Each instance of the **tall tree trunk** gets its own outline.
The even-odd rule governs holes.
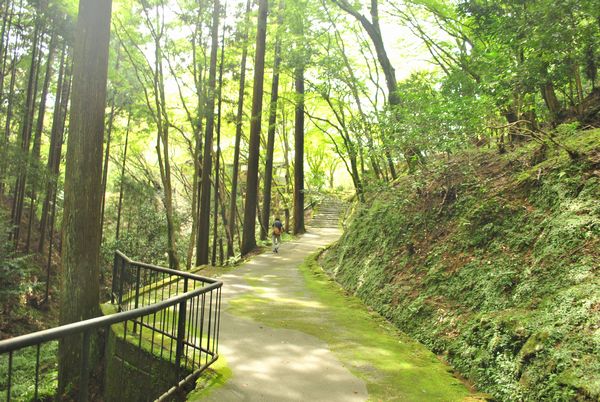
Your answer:
[[[101,228],[102,234],[104,229],[105,214],[106,194],[108,176],[110,153],[111,141],[115,111],[115,99],[117,90],[115,86],[111,97],[109,118],[107,127],[106,138],[105,156],[104,157],[102,179],[102,196],[101,219]],[[120,66],[120,46],[117,50],[117,56],[115,70],[117,74]]]
[[[397,177],[397,173],[394,164],[393,160],[392,155],[387,144],[384,144],[385,148],[385,152],[386,160],[388,164],[388,168],[391,176],[394,181]]]
[[[148,3],[142,2],[144,16],[148,28],[154,41],[154,66],[150,67],[153,100],[151,101],[146,92],[146,100],[148,108],[152,111],[157,130],[156,147],[155,145],[163,191],[162,201],[167,223],[167,252],[170,269],[178,269],[179,261],[176,244],[177,231],[175,227],[173,200],[173,189],[171,177],[171,160],[169,138],[169,132],[171,125],[166,101],[163,64],[164,58],[162,42],[165,29],[164,24],[164,3],[160,3],[157,7],[154,7],[155,17],[151,17]],[[154,101],[154,108],[150,103]],[[153,18],[155,19],[156,26],[154,25]]]
[[[221,238],[219,238],[219,265],[223,266],[224,264],[224,252],[223,239]]]
[[[389,94],[388,100],[390,105],[398,105],[400,100],[397,94],[397,82],[395,74],[395,70],[392,65],[387,54],[383,41],[379,21],[378,0],[371,0],[370,12],[371,16],[371,21],[365,16],[361,14],[350,4],[348,0],[331,0],[343,10],[355,18],[363,27],[369,36],[375,48],[378,60],[383,70]]]
[[[102,154],[110,30],[111,0],[80,0],[78,23],[76,28],[73,73],[73,97],[71,105],[64,197],[61,286],[60,309],[60,323],[65,324],[98,316],[100,312],[99,305],[99,285],[101,229],[100,231]],[[59,388],[58,395],[63,395],[80,376],[81,358],[81,336],[73,336],[60,340],[58,354]]]
[[[356,146],[351,142],[349,140],[345,140],[345,145],[348,150],[349,157],[350,163],[350,171],[352,180],[358,197],[361,202],[364,202],[364,191],[362,183],[361,176],[359,172],[357,156],[356,150]]]
[[[221,217],[226,234],[228,242],[233,242],[234,234],[229,231],[229,226],[227,216],[227,212],[225,207],[226,203],[225,197],[226,193],[226,173],[224,168],[220,170],[222,175],[221,182],[221,189],[219,193],[220,197],[221,209],[220,208],[221,213]],[[223,164],[224,167],[224,161]]]
[[[583,102],[584,98],[582,81],[581,79],[580,68],[578,63],[574,63],[572,69],[575,82],[576,86],[577,97],[576,112],[578,116],[583,116]]]
[[[104,229],[105,214],[106,196],[106,192],[108,177],[110,154],[112,131],[114,116],[115,107],[113,98],[111,101],[109,116],[108,127],[106,132],[105,151],[104,155],[103,164],[101,185],[102,191],[101,219],[101,231],[103,237]]]
[[[206,63],[202,64],[199,69],[200,64],[198,60],[198,43],[202,43],[202,13],[197,13],[195,31],[192,40],[192,54],[193,70],[196,93],[196,101],[197,121],[193,123],[194,140],[195,140],[193,155],[194,161],[194,171],[191,210],[192,224],[187,252],[186,269],[191,269],[196,241],[199,210],[200,189],[200,185],[202,166],[202,153],[203,111],[205,104],[205,98],[203,92],[204,78],[207,74],[206,69]],[[201,0],[198,0],[198,7],[201,8]]]
[[[13,2],[8,0],[4,2],[4,8],[2,11],[2,26],[0,34],[0,101],[3,97],[4,82],[6,73],[6,67],[8,59],[8,46],[10,42],[10,35],[12,24],[14,7]]]
[[[209,82],[207,106],[206,110],[207,114],[202,171],[201,191],[199,203],[200,207],[198,219],[198,226],[196,252],[196,266],[208,264],[209,260],[209,246],[210,229],[211,191],[212,153],[213,143],[215,96],[217,67],[219,43],[219,30],[220,4],[219,0],[215,0],[214,3],[212,28],[211,31],[211,56],[209,72]]]
[[[50,41],[48,51],[44,82],[43,83],[38,112],[37,122],[36,127],[32,151],[32,158],[34,163],[39,162],[41,147],[41,141],[46,109],[47,96],[50,82],[53,74],[53,70],[52,67],[56,45],[56,33],[53,31]]]
[[[54,246],[54,228],[56,220],[56,208],[57,192],[55,191],[53,195],[51,211],[50,224],[50,236],[48,254],[46,272],[45,296],[44,300],[46,303],[49,299],[51,275],[52,257]]]
[[[125,143],[124,147],[123,156],[122,166],[121,171],[120,182],[119,199],[117,212],[116,235],[116,241],[118,241],[120,237],[120,229],[122,208],[124,189],[124,182],[126,162],[127,159],[128,141],[130,129],[131,115],[131,110],[128,114]]]
[[[47,63],[40,101],[36,128],[33,142],[31,166],[35,169],[39,166],[40,158],[41,142],[46,106],[47,96],[50,80],[53,73],[52,70],[52,66],[56,43],[56,32],[53,32],[50,40],[47,59]],[[30,211],[27,234],[26,246],[25,248],[28,253],[30,249],[32,229],[35,213],[36,194],[37,192],[38,180],[34,179],[31,184]]]
[[[383,70],[388,92],[388,104],[394,108],[400,104],[400,99],[397,93],[397,82],[394,68],[391,63],[384,45],[379,22],[378,0],[371,0],[370,15],[371,13],[371,21],[366,17],[358,12],[347,0],[330,0],[336,4],[343,10],[355,18],[363,27],[369,36],[375,48],[379,63]],[[389,169],[393,179],[396,179],[397,175],[394,165],[392,156],[387,143],[383,143],[386,149],[385,153]],[[420,154],[419,149],[409,149],[404,151],[405,155],[409,157]],[[381,139],[386,142],[385,136]]]
[[[295,84],[296,96],[294,141],[295,145],[294,164],[294,204],[293,219],[294,225],[293,234],[301,234],[305,232],[304,219],[304,65],[298,65],[295,70]]]
[[[294,87],[295,93],[294,116],[294,178],[293,201],[293,233],[298,234],[305,233],[304,210],[304,153],[305,99],[304,100],[305,87],[304,76],[308,53],[304,40],[304,16],[302,10],[296,8],[296,22],[292,29],[296,37],[296,42],[295,44],[297,48],[296,61],[294,68]]]
[[[11,76],[9,86],[8,103],[6,111],[4,132],[3,145],[0,149],[0,152],[5,153],[10,142],[12,117],[13,113],[15,95],[15,90],[17,66],[17,61],[20,49],[21,37],[17,29],[11,64]],[[0,162],[0,196],[5,192],[6,181],[4,176],[6,168],[7,158],[1,155]],[[16,26],[21,26],[22,13],[19,13]],[[20,6],[22,8],[23,0],[20,0]],[[6,52],[8,55],[8,48]]]
[[[551,81],[547,81],[546,83],[541,86],[541,93],[545,103],[547,107],[554,122],[558,122],[562,113],[562,106],[556,95],[553,83]]]
[[[282,105],[282,109],[281,113],[282,117],[282,121],[281,138],[284,157],[285,181],[285,190],[286,194],[292,193],[292,189],[290,168],[290,156],[291,150],[290,148],[288,132],[287,131],[285,103]],[[285,220],[284,229],[287,234],[290,230],[290,207],[288,202],[284,200],[284,210]]]
[[[33,117],[35,105],[35,99],[37,84],[38,56],[40,36],[40,21],[36,20],[33,36],[33,41],[31,58],[31,62],[29,70],[27,91],[21,129],[21,149],[22,157],[29,159],[29,154],[33,124]],[[12,223],[14,227],[11,238],[17,248],[20,235],[20,229],[28,170],[27,162],[20,171],[15,184],[14,195],[12,207]]]
[[[42,254],[46,237],[45,233],[49,214],[50,227],[49,231],[50,235],[47,263],[45,301],[49,300],[52,259],[54,249],[56,214],[57,192],[58,178],[60,174],[60,166],[65,126],[67,116],[71,84],[71,61],[67,54],[67,42],[65,41],[63,47],[59,72],[51,132],[51,139],[48,164],[48,170],[50,177],[46,189],[46,196],[42,212],[42,217],[40,225],[40,240],[38,246],[38,252]]]
[[[188,246],[186,260],[186,269],[191,269],[192,262],[197,232],[197,224],[199,209],[200,188],[201,170],[201,160],[200,156],[202,148],[200,134],[195,132],[194,163],[194,175],[192,185],[192,200],[191,204],[192,224]]]
[[[187,249],[186,262],[186,270],[191,270],[193,255],[197,232],[197,227],[199,192],[199,185],[201,168],[199,155],[200,153],[200,140],[197,135],[195,145],[193,159],[194,157],[194,175],[192,183],[192,192],[191,211],[192,225]]]
[[[64,133],[71,83],[71,74],[70,61],[65,61],[67,50],[66,42],[63,47],[56,94],[51,132],[50,150],[47,167],[50,177],[46,187],[46,194],[43,206],[40,224],[40,239],[38,247],[38,252],[42,253],[46,237],[46,230],[50,205],[50,202],[55,198],[60,168],[61,157]]]
[[[277,109],[279,85],[281,57],[281,40],[278,34],[276,39],[273,72],[273,78],[272,82],[268,132],[265,169],[265,177],[263,191],[263,201],[262,222],[260,234],[261,240],[267,240],[267,231],[270,226],[271,200],[271,195],[273,172],[273,162],[275,138],[276,127]],[[278,26],[281,26],[283,19],[283,8],[284,0],[280,0],[278,14]]]
[[[56,212],[58,178],[60,174],[60,166],[66,118],[67,117],[71,83],[71,61],[67,54],[67,42],[65,41],[63,46],[59,71],[53,116],[53,122],[51,130],[51,138],[47,170],[50,176],[46,186],[46,197],[45,197],[40,225],[40,240],[38,244],[38,252],[42,254],[46,237],[46,229],[48,218],[50,222],[50,239],[48,251],[46,279],[45,300],[47,302],[49,298],[52,258],[54,247],[55,234]]]
[[[213,225],[212,254],[211,265],[215,267],[216,263],[218,228],[219,200],[220,168],[221,146],[222,101],[223,101],[222,93],[223,83],[224,63],[225,41],[225,24],[223,24],[221,42],[221,55],[219,65],[218,99],[217,116],[217,137],[216,144],[217,148],[215,158],[215,176],[213,181],[214,183],[214,206]],[[226,16],[226,9],[224,13]]]
[[[247,177],[247,191],[244,209],[244,220],[241,249],[242,256],[247,254],[256,247],[256,240],[255,236],[256,224],[256,210],[258,198],[258,177],[260,150],[260,141],[264,77],[266,42],[266,34],[268,7],[268,0],[259,0],[258,20],[256,42],[256,52],[254,74],[254,81],[249,147]]]
[[[161,179],[164,190],[163,203],[165,210],[167,225],[167,232],[169,267],[172,269],[179,269],[179,263],[176,244],[176,233],[174,216],[173,197],[173,190],[171,178],[169,143],[169,131],[168,122],[164,121],[162,126],[158,131],[157,143],[156,147],[161,175]],[[162,105],[166,105],[164,98],[160,101]],[[160,113],[166,113],[164,110]],[[162,86],[162,82],[158,85]]]
[[[239,173],[240,148],[243,125],[243,112],[245,92],[246,70],[248,50],[248,37],[249,21],[251,6],[251,1],[247,0],[246,9],[246,14],[243,41],[243,47],[240,71],[240,82],[239,86],[236,122],[236,129],[233,168],[229,212],[229,231],[232,235],[232,239],[228,239],[227,252],[228,257],[234,257],[234,247],[233,236],[236,226],[237,202],[237,197]]]

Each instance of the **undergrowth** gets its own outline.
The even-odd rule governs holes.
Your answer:
[[[402,178],[391,191],[377,194],[356,212],[340,241],[323,259],[324,266],[336,280],[402,329],[448,359],[463,374],[485,391],[504,401],[533,400],[600,400],[600,279],[598,272],[600,257],[600,130],[577,133],[561,140],[573,149],[579,149],[584,156],[573,162],[564,151],[529,143],[505,155],[479,151],[460,155],[431,164],[426,171]]]
[[[0,201],[0,238],[5,239],[0,242],[0,340],[40,329],[47,326],[47,322],[53,322],[55,317],[51,314],[47,314],[47,305],[41,306],[45,288],[45,274],[33,255],[23,255],[14,251],[14,243],[4,240],[9,238],[10,226],[7,212]]]
[[[27,401],[34,400],[42,401],[49,400],[53,400],[58,383],[57,353],[58,349],[58,342],[54,341],[42,344],[39,350],[35,347],[30,347],[22,349],[14,353],[12,357],[12,362],[9,362],[9,356],[5,355],[0,357],[0,391],[4,397],[8,397],[6,393],[9,385],[8,380],[10,377],[11,395],[12,399],[17,395],[17,400]],[[36,390],[36,364],[39,359],[39,367],[37,371],[37,393]],[[9,368],[12,375],[8,376]]]

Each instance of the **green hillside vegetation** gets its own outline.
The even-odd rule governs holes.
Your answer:
[[[400,178],[390,191],[379,191],[364,205],[357,206],[350,223],[341,239],[323,258],[324,267],[340,284],[403,330],[446,358],[458,370],[482,390],[501,400],[600,400],[600,235],[600,130],[576,132],[566,125],[555,140],[567,148],[580,150],[583,156],[573,161],[564,150],[532,142],[502,155],[495,150],[465,152],[429,165],[419,173]]]

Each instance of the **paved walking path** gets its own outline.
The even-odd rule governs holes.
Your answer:
[[[247,274],[263,278],[265,282],[259,287],[266,297],[297,298],[297,292],[302,290],[303,281],[297,268],[309,254],[314,252],[320,247],[336,240],[340,233],[337,229],[321,229],[317,232],[306,234],[296,241],[283,243],[278,254],[266,253],[255,257],[241,268],[220,278],[224,281],[222,322],[218,353],[224,357],[233,374],[224,386],[216,389],[204,401],[362,401],[367,399],[366,384],[357,378],[335,357],[322,340],[295,330],[270,328],[259,322],[228,313],[229,301],[256,290],[243,278]],[[278,285],[285,281],[285,288]]]
[[[189,400],[218,401],[312,401],[343,402],[364,401],[370,398],[365,382],[354,375],[359,370],[371,386],[379,387],[375,400],[436,400],[441,401],[462,400],[470,392],[448,373],[448,369],[436,360],[435,356],[405,336],[391,334],[386,341],[377,337],[376,332],[388,324],[375,321],[361,338],[350,326],[338,327],[334,318],[340,312],[316,299],[298,268],[310,254],[338,239],[340,235],[339,229],[323,228],[311,228],[310,232],[293,241],[283,243],[278,254],[267,252],[257,256],[236,270],[220,277],[224,281],[219,353],[226,361],[232,375],[223,385],[202,393],[203,397],[191,395]],[[350,322],[369,321],[368,313],[360,313],[357,309],[363,309],[339,296],[338,301],[349,305]],[[366,355],[376,356],[376,361],[387,361],[387,367],[375,367],[360,358]],[[305,328],[295,325],[300,321],[309,321],[314,336],[287,327]],[[356,358],[346,359],[348,353],[354,353]],[[318,338],[329,339],[330,345]],[[338,356],[344,356],[344,362],[339,360]]]

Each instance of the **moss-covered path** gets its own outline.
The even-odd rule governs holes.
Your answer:
[[[339,238],[339,231],[331,229],[316,229],[296,240],[282,245],[279,254],[263,253],[233,272],[222,276],[224,282],[223,309],[219,350],[221,358],[209,386],[190,395],[189,400],[230,401],[337,401],[392,400],[450,401],[470,399],[472,395],[462,383],[451,375],[448,369],[423,347],[399,333],[384,321],[366,310],[358,300],[347,296],[316,267],[316,263],[307,258],[320,248]]]

